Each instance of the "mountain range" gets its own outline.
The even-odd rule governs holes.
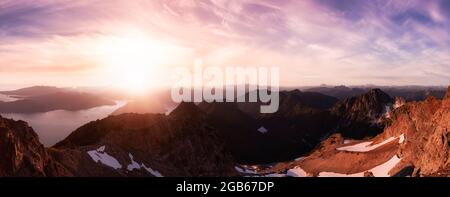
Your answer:
[[[280,92],[280,110],[273,114],[261,114],[254,110],[262,103],[181,103],[167,115],[159,113],[151,114],[124,113],[110,116],[104,119],[93,121],[73,131],[69,136],[52,147],[44,147],[39,141],[39,137],[27,123],[0,117],[0,176],[199,176],[446,176],[450,175],[449,167],[450,125],[450,87],[441,99],[430,96],[420,101],[411,101],[398,97],[393,97],[378,88],[344,99],[338,99],[321,93],[296,90]]]
[[[45,86],[35,86],[33,87],[26,88],[10,91],[2,91],[0,94],[8,95],[15,99],[14,101],[6,102],[0,101],[0,113],[33,113],[46,112],[56,110],[61,110],[74,111],[88,109],[95,107],[107,105],[115,105],[115,102],[102,96],[67,88],[61,88]]]

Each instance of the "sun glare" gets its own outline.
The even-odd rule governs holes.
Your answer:
[[[149,89],[158,85],[160,75],[167,53],[164,44],[140,32],[130,32],[117,36],[109,36],[102,39],[100,46],[101,56],[101,60],[113,79],[113,85],[133,93],[141,93]]]

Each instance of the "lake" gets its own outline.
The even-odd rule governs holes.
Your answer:
[[[40,113],[27,114],[15,113],[9,113],[1,114],[2,117],[26,121],[34,130],[39,136],[40,141],[47,147],[51,146],[67,137],[70,133],[86,123],[99,119],[103,119],[119,108],[125,105],[127,101],[116,101],[116,105],[108,106],[102,106],[89,109],[85,110],[75,111],[57,110],[48,112]]]

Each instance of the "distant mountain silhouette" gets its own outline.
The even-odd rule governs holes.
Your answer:
[[[340,100],[358,95],[363,93],[367,91],[366,90],[361,88],[352,88],[345,86],[339,86],[331,87],[325,86],[321,86],[319,87],[315,87],[307,89],[305,90],[308,91],[321,93],[326,95],[335,97],[339,99]]]
[[[333,87],[327,86],[320,86],[306,89],[306,91],[317,92],[327,95],[335,97],[341,100],[359,95],[364,93],[372,89],[380,89],[388,94],[393,97],[401,97],[408,101],[420,101],[424,100],[429,96],[433,96],[436,98],[441,99],[445,94],[445,88],[439,87],[412,86],[365,86],[357,87],[337,86]]]
[[[74,111],[91,108],[104,105],[114,105],[115,102],[96,95],[86,93],[66,91],[60,91],[62,92],[57,92],[35,96],[31,96],[23,99],[11,102],[0,102],[0,113],[32,113],[45,112],[55,110],[65,110]]]
[[[51,86],[33,86],[31,87],[23,88],[15,90],[9,91],[0,91],[0,94],[11,95],[22,97],[32,97],[44,95],[48,94],[52,94],[58,92],[60,92],[68,90],[69,89],[64,88],[60,88]]]
[[[446,92],[442,89],[443,90],[433,89],[411,89],[391,88],[386,88],[382,90],[394,97],[401,97],[405,99],[407,101],[421,101],[425,100],[428,96],[432,96],[438,99],[442,99]]]

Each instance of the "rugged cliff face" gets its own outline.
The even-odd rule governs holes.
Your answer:
[[[388,136],[404,134],[406,142],[399,148],[399,153],[404,159],[404,165],[412,165],[415,169],[415,174],[428,175],[442,170],[448,168],[449,163],[450,129],[450,87],[446,95],[443,100],[438,100],[432,97],[427,98],[424,102],[410,102],[399,108],[393,112],[392,122],[382,135]]]
[[[66,174],[65,170],[61,168],[57,163],[53,162],[52,158],[48,154],[44,146],[40,143],[37,135],[33,130],[26,122],[7,119],[0,117],[0,151],[1,155],[0,160],[0,176],[41,176],[64,175]]]
[[[45,176],[45,169],[48,159],[49,159],[44,147],[39,143],[37,134],[24,122],[5,119],[0,118],[0,149],[2,153],[2,158],[0,161],[0,176]]]

